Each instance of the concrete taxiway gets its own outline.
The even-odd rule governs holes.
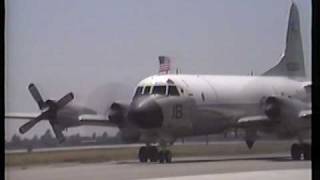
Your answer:
[[[257,155],[241,155],[225,156],[203,157],[173,158],[174,162],[170,164],[148,163],[142,164],[134,160],[98,163],[66,163],[38,166],[10,167],[6,167],[5,172],[5,180],[22,180],[29,179],[38,180],[42,179],[51,180],[69,180],[73,179],[80,180],[96,179],[94,180],[119,179],[193,179],[211,179],[215,178],[220,179],[271,179],[288,179],[292,180],[297,179],[311,179],[311,161],[295,161],[291,160],[289,154],[261,154]]]

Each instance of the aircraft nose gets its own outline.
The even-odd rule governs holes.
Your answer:
[[[133,101],[130,107],[130,109],[128,113],[128,117],[130,121],[137,125],[141,128],[147,129],[154,128],[159,128],[162,126],[163,118],[163,114],[161,108],[156,102],[154,99],[149,98],[145,98],[141,99],[141,98],[134,101]]]

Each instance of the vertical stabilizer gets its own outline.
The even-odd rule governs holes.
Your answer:
[[[263,75],[268,76],[277,76],[298,77],[305,77],[305,72],[304,59],[302,43],[301,37],[299,17],[299,14],[297,6],[293,3],[291,4],[290,11],[287,33],[286,46],[284,53],[281,58],[280,62],[275,66],[263,74]]]

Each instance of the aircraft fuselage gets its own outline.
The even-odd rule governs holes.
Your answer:
[[[155,75],[142,80],[137,86],[137,90],[132,102],[142,97],[146,101],[154,101],[161,109],[162,119],[153,119],[157,116],[152,116],[140,123],[140,130],[145,141],[158,141],[157,138],[174,139],[178,137],[201,135],[220,133],[229,127],[233,126],[239,118],[264,114],[262,106],[263,98],[275,96],[298,99],[305,103],[302,108],[308,108],[308,96],[304,87],[306,82],[293,80],[286,77],[243,76],[226,76],[204,75]],[[172,93],[168,86],[176,87],[178,92]],[[153,127],[147,127],[148,122],[150,124],[159,124]],[[135,123],[139,126],[139,122]],[[158,88],[160,90],[153,90]]]

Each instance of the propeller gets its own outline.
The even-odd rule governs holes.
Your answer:
[[[126,110],[127,112],[128,107],[127,106],[129,105],[118,103],[119,102],[116,102],[112,103],[112,104],[109,109],[109,113],[108,118],[109,118],[111,122],[115,123],[120,127],[124,122],[126,117],[125,116]]]
[[[33,127],[39,122],[42,120],[49,120],[49,122],[53,130],[55,135],[59,142],[60,143],[62,143],[65,139],[65,138],[62,132],[63,128],[58,124],[57,119],[57,112],[61,109],[71,101],[73,100],[74,96],[72,92],[69,93],[62,97],[60,100],[56,101],[48,99],[48,100],[44,102],[38,90],[35,85],[31,83],[28,87],[30,93],[39,106],[39,109],[43,111],[40,115],[26,123],[19,128],[20,133],[23,134],[30,130]]]
[[[267,116],[271,118],[275,118],[279,116],[280,115],[280,111],[281,109],[279,100],[275,97],[269,97],[264,100],[263,105],[264,111]]]
[[[39,107],[40,110],[43,110],[46,106],[46,105],[41,96],[38,90],[34,84],[32,82],[28,87],[30,93],[34,99],[37,103]]]

